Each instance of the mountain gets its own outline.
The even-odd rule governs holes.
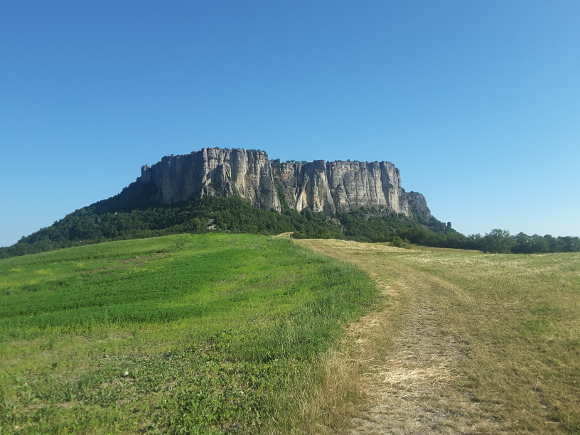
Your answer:
[[[402,188],[399,170],[390,162],[327,161],[319,160],[309,163],[270,161],[265,151],[236,149],[205,148],[191,154],[164,157],[157,164],[142,166],[141,175],[117,200],[128,199],[172,204],[211,196],[228,197],[239,197],[247,200],[256,207],[267,210],[282,211],[282,203],[299,212],[308,211],[331,216],[338,212],[348,212],[364,208],[396,213],[406,217],[420,216],[425,219],[430,219],[431,215],[423,195],[415,192],[407,192]]]
[[[388,242],[395,246],[408,247],[410,243],[429,246],[520,253],[580,251],[580,237],[529,236],[523,233],[512,236],[506,231],[496,229],[485,235],[463,235],[433,217],[422,194],[404,191],[399,171],[391,162],[325,161],[304,162],[271,160],[263,150],[205,148],[186,155],[168,156],[152,166],[143,165],[140,177],[115,196],[76,210],[53,224],[19,240],[15,245],[0,249],[0,258],[22,255],[65,247],[114,240],[151,237],[170,234],[217,232],[275,234],[290,232],[297,238],[336,238],[372,242]]]
[[[75,211],[48,227],[22,238],[13,246],[0,249],[0,258],[110,240],[148,237],[185,232],[200,233],[211,231],[271,234],[293,232],[295,237],[342,238],[365,241],[387,241],[403,243],[405,239],[432,240],[431,234],[456,232],[432,216],[423,195],[415,192],[407,192],[402,188],[399,170],[391,162],[323,161],[305,162],[270,160],[266,152],[259,150],[206,148],[189,154],[163,157],[157,164],[142,166],[140,177],[116,195]]]

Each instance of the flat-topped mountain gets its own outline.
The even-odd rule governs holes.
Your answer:
[[[430,246],[482,250],[492,252],[530,253],[535,252],[575,252],[580,250],[580,239],[576,237],[528,236],[522,232],[513,237],[506,231],[496,229],[485,235],[463,235],[432,216],[423,195],[403,190],[399,171],[391,162],[325,161],[304,162],[271,160],[263,150],[205,148],[186,155],[168,156],[152,166],[143,165],[140,177],[116,195],[74,211],[52,225],[22,238],[13,246],[0,249],[0,258],[110,240],[150,237],[169,234],[217,232],[274,234],[291,233],[296,238],[332,238],[376,242],[388,242],[395,246],[406,247],[411,243]]]
[[[323,161],[305,162],[270,160],[266,152],[259,150],[205,148],[185,155],[167,156],[151,166],[144,165],[138,178],[117,195],[74,211],[52,225],[22,238],[14,246],[0,249],[0,258],[101,241],[155,236],[164,234],[218,232],[277,234],[291,231],[294,237],[345,238],[366,241],[393,241],[400,244],[406,238],[426,242],[432,233],[450,233],[450,224],[445,225],[432,216],[422,194],[403,190],[399,171],[391,162]]]
[[[266,153],[259,150],[205,148],[191,154],[164,157],[157,164],[143,166],[141,175],[128,191],[136,199],[170,204],[213,196],[229,197],[236,196],[250,201],[255,207],[281,211],[283,202],[293,210],[318,212],[329,216],[339,212],[347,212],[362,208],[369,208],[397,213],[408,217],[416,215],[426,218],[432,217],[422,194],[406,191],[402,188],[399,170],[390,162],[327,161],[319,160],[308,163],[270,161]]]

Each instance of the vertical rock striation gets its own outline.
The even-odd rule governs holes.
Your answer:
[[[200,151],[185,155],[165,157],[155,165],[142,167],[142,176],[136,182],[147,186],[146,192],[153,192],[152,200],[168,203],[172,203],[211,196],[237,196],[249,200],[254,206],[266,209],[281,210],[281,201],[276,184],[289,207],[301,211],[308,210],[331,215],[337,212],[345,212],[365,207],[409,216],[416,214],[430,218],[430,213],[423,195],[414,192],[406,193],[402,187],[399,170],[390,162],[327,162],[320,160],[309,163],[270,161],[265,152],[239,149],[204,148]]]
[[[211,196],[238,196],[248,200],[256,207],[267,209],[281,210],[279,199],[275,188],[270,162],[265,152],[211,148],[205,148],[200,151],[185,155],[163,157],[161,161],[150,167],[146,165],[142,167],[142,174],[138,182],[145,183],[151,185],[155,193],[152,200],[168,203],[172,203]]]
[[[305,164],[297,163],[282,163],[274,160],[273,165],[274,177],[281,187],[289,206],[299,211],[307,209],[329,215],[338,212],[344,212],[364,207],[396,212],[408,216],[412,213],[402,187],[400,175],[398,170],[391,162],[349,162],[337,161],[333,162],[317,161]]]

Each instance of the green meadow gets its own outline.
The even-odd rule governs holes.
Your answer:
[[[209,234],[172,236],[105,243],[0,260],[0,433],[280,433],[300,426],[306,417],[301,412],[322,380],[320,363],[340,338],[343,325],[354,320],[377,304],[377,290],[368,277],[353,266],[311,252],[286,239],[252,235]]]

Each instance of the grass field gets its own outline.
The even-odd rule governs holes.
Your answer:
[[[288,432],[312,423],[307,410],[324,378],[321,362],[340,337],[342,327],[376,304],[377,291],[369,278],[357,269],[292,244],[289,240],[251,235],[208,234],[196,236],[184,235],[101,244],[0,260],[0,433],[273,433]]]
[[[580,433],[580,254],[507,255],[445,249],[399,249],[387,245],[328,240],[301,240],[299,245],[287,239],[248,235],[213,234],[196,236],[185,235],[87,246],[0,261],[0,433],[434,433],[438,434],[537,433]],[[335,255],[341,263],[319,254]]]
[[[353,263],[371,275],[383,293],[389,296],[385,309],[371,313],[349,328],[350,340],[343,353],[342,363],[349,378],[358,376],[358,381],[349,381],[367,393],[367,405],[365,411],[353,410],[355,434],[390,433],[484,434],[493,433],[580,433],[580,253],[529,255],[489,254],[473,251],[426,249],[401,249],[382,245],[330,240],[310,240],[300,242],[313,249]],[[352,371],[353,360],[357,361],[357,370]]]

